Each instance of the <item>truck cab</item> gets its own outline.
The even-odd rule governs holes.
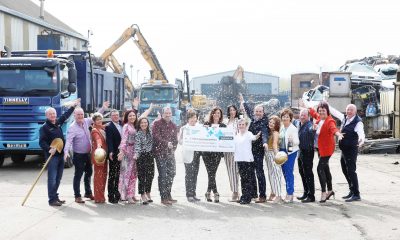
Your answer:
[[[142,84],[138,92],[140,101],[139,108],[139,112],[140,114],[147,110],[152,102],[154,106],[153,110],[148,117],[151,123],[157,118],[158,114],[162,112],[162,108],[169,106],[172,111],[172,120],[178,127],[181,122],[181,108],[180,110],[181,95],[177,85],[169,83],[162,81],[157,80]]]
[[[41,154],[42,151],[39,145],[39,129],[46,120],[45,113],[46,109],[50,107],[54,107],[59,115],[65,110],[62,106],[64,102],[69,101],[76,98],[76,71],[73,62],[63,59],[36,57],[13,57],[9,58],[0,58],[0,148],[0,163],[3,163],[5,155],[10,155],[13,162],[18,163],[23,162],[27,154]]]
[[[109,101],[112,108],[123,110],[124,104],[124,75],[116,74],[97,69],[93,69],[89,51],[22,51],[4,55],[0,59],[0,167],[3,163],[5,156],[11,156],[11,160],[16,163],[22,163],[27,155],[35,155],[43,153],[39,145],[39,129],[46,120],[45,111],[50,107],[55,108],[58,117],[68,109],[68,102],[81,97],[81,106],[86,113],[92,113],[105,101]],[[63,127],[64,136],[72,120],[72,116]],[[73,166],[70,158],[67,162],[67,166]]]

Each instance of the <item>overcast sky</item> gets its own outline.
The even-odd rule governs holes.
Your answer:
[[[110,1],[100,0],[96,1],[70,0],[66,1],[45,0],[45,9],[86,37],[89,28],[93,33],[90,39],[92,53],[99,55],[116,41],[125,29],[134,23],[138,24],[142,33],[156,54],[169,80],[183,77],[183,70],[187,69],[191,77],[233,70],[240,64],[247,71],[262,73],[269,73],[288,79],[292,73],[303,72],[319,72],[319,70],[336,70],[348,59],[374,55],[378,53],[400,55],[399,15],[398,11],[400,4],[390,0],[368,1],[339,0],[331,1],[311,0],[307,1],[293,0],[270,1],[266,0],[204,0],[200,1],[186,0],[154,0],[130,1],[114,0]],[[133,65],[133,82],[137,81],[137,69],[139,69],[139,81],[148,76],[148,66],[132,41],[128,41],[125,45],[115,52],[116,59],[129,65]],[[130,67],[126,71],[130,75]],[[32,0],[38,4],[39,0]]]

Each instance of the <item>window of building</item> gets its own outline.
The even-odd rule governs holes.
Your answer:
[[[303,88],[311,88],[311,81],[300,81],[299,85],[301,85],[298,87]]]

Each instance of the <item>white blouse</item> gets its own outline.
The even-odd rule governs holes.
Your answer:
[[[243,134],[239,133],[234,137],[235,144],[234,161],[237,162],[253,162],[254,158],[252,152],[252,141],[256,140],[256,136],[251,133],[251,132],[247,131]]]

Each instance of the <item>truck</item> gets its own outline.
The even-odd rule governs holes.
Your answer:
[[[154,110],[149,115],[150,122],[157,118],[158,113],[161,112],[161,108],[168,106],[172,108],[173,122],[180,126],[182,117],[182,104],[181,104],[183,93],[182,82],[178,82],[178,84],[169,83],[165,73],[154,52],[142,34],[138,25],[137,24],[133,24],[125,30],[118,40],[108,49],[103,53],[101,59],[116,62],[111,59],[112,53],[131,38],[135,44],[139,49],[143,57],[147,62],[151,68],[150,73],[150,80],[147,82],[140,85],[139,89],[134,90],[138,96],[140,102],[138,107],[139,115],[149,108],[150,103],[154,103]]]
[[[39,129],[46,120],[45,113],[47,108],[52,107],[56,109],[58,116],[66,111],[69,102],[77,98],[81,98],[81,106],[87,114],[93,113],[102,106],[103,101],[109,101],[112,108],[122,111],[124,106],[124,75],[109,72],[93,68],[91,52],[87,51],[37,51],[1,52],[0,56],[0,166],[2,166],[5,156],[11,156],[11,160],[15,163],[23,163],[27,155],[42,155],[42,150],[39,145]],[[63,127],[64,136],[72,120],[72,116]],[[67,158],[66,167],[72,167],[72,160]]]
[[[154,121],[161,112],[163,108],[167,106],[171,108],[172,112],[172,121],[178,126],[180,126],[182,122],[184,111],[182,111],[182,95],[183,89],[176,84],[172,84],[165,81],[157,80],[156,80],[141,84],[139,91],[138,90],[140,103],[138,107],[139,114],[141,114],[149,108],[151,103],[153,103],[153,110],[148,116],[150,122]]]

